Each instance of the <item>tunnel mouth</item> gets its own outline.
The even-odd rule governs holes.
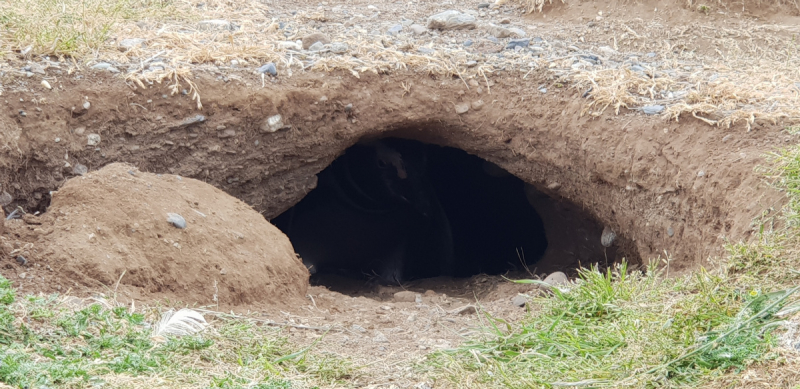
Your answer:
[[[440,289],[461,290],[476,276],[505,276],[515,278],[543,277],[557,270],[574,276],[578,267],[596,264],[605,267],[626,257],[639,261],[636,253],[610,244],[608,248],[601,243],[604,227],[593,216],[567,200],[554,197],[525,182],[497,165],[460,149],[398,137],[386,137],[373,140],[363,140],[350,147],[319,173],[317,186],[296,204],[272,220],[288,237],[311,274],[310,285],[320,285],[341,293],[358,295],[376,285],[397,285],[425,290],[438,285]]]

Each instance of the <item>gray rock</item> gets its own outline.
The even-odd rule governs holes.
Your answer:
[[[409,26],[409,30],[415,35],[421,35],[428,31],[427,30],[426,27],[418,24],[413,24]]]
[[[334,42],[329,45],[329,48],[330,52],[337,54],[342,54],[346,53],[349,49],[349,47],[347,43],[339,42]]]
[[[325,49],[325,44],[324,44],[321,42],[315,42],[315,43],[311,45],[308,49],[310,51],[321,51]]]
[[[595,65],[597,65],[601,63],[600,59],[598,56],[589,54],[591,55],[581,55],[580,58],[589,62]]]
[[[92,66],[91,68],[95,70],[106,70],[112,67],[113,66],[109,63],[105,62],[101,62]]]
[[[612,245],[616,238],[616,233],[607,226],[605,226],[602,232],[601,237],[601,244],[605,247],[609,247]]]
[[[452,310],[448,313],[455,315],[461,315],[476,314],[477,312],[477,308],[473,305],[467,305]]]
[[[539,92],[544,94],[547,93],[547,88],[545,87],[541,87],[543,88],[539,88]]]
[[[618,52],[609,46],[602,46],[597,49],[601,54],[602,54],[606,56],[612,56],[618,54]]]
[[[474,42],[472,40],[468,39],[469,40],[466,40],[463,44],[464,47],[468,47],[472,45],[473,45]]]
[[[192,117],[187,118],[182,121],[178,124],[170,127],[174,129],[183,128],[191,127],[190,126],[202,123],[206,121],[206,117],[203,115],[199,115],[199,114]]]
[[[531,39],[526,38],[523,38],[519,39],[514,39],[510,40],[506,47],[506,49],[514,49],[517,47],[525,48],[529,46],[530,40]]]
[[[479,3],[477,7],[478,9],[482,9],[489,8],[491,4],[489,3]]]
[[[198,30],[204,31],[215,30],[234,30],[234,25],[230,22],[226,20],[218,19],[212,19],[210,20],[205,20],[198,22]]]
[[[515,27],[512,27],[508,28],[508,30],[512,35],[510,36],[514,36],[518,38],[522,38],[526,36],[526,32],[520,28]]]
[[[351,325],[351,329],[357,332],[364,333],[368,332],[367,331],[365,328],[356,324]]]
[[[669,237],[673,237],[674,235],[674,231],[672,227],[668,227],[667,230],[667,234]]]
[[[508,28],[501,26],[495,25],[490,23],[482,26],[485,31],[489,34],[497,38],[506,38],[510,37],[514,35]]]
[[[128,38],[120,41],[118,44],[119,49],[123,51],[129,50],[135,47],[141,46],[145,43],[145,39],[139,38]]]
[[[527,302],[527,298],[524,296],[519,294],[517,295],[511,299],[511,303],[516,306],[520,307],[524,307],[525,306]]]
[[[420,47],[416,50],[420,53],[425,54],[431,54],[435,52],[435,50],[430,48],[424,47]]]
[[[725,135],[722,139],[722,142],[727,142],[733,138],[733,135],[731,134],[727,134],[729,135]]]
[[[569,282],[569,280],[565,273],[557,271],[552,273],[546,277],[543,281],[544,282],[550,285],[555,286],[567,285]]]
[[[180,215],[176,213],[167,213],[167,221],[177,228],[181,229],[185,229],[186,227],[186,222],[184,218]]]
[[[653,115],[658,114],[664,111],[665,107],[662,105],[654,105],[650,106],[645,106],[641,108],[644,113],[648,115]]]
[[[73,168],[73,173],[77,175],[85,175],[87,172],[88,174],[88,168],[84,165],[80,164],[76,164]]]
[[[42,75],[46,74],[45,70],[43,66],[37,63],[32,63],[29,69],[26,69],[29,71],[33,73]]]
[[[477,26],[475,17],[471,15],[462,13],[454,10],[449,10],[428,17],[427,26],[428,29],[448,30],[457,29],[473,29]]]
[[[16,259],[17,263],[18,263],[23,266],[27,265],[28,262],[26,258],[20,255],[21,256],[17,256]]]
[[[402,31],[403,27],[401,24],[397,24],[388,29],[387,32],[388,35],[395,36],[397,35]]]
[[[647,53],[646,56],[650,58],[652,58],[656,57],[656,53],[650,52],[652,53]]]
[[[0,205],[5,206],[6,206],[12,203],[14,199],[13,196],[6,191],[3,191],[0,195]]]
[[[282,121],[282,116],[279,114],[271,116],[267,119],[262,127],[263,132],[273,133],[285,127],[284,123]]]
[[[642,73],[646,71],[646,69],[641,66],[637,65],[634,65],[630,67],[630,69],[631,71],[638,72]]]
[[[217,136],[222,139],[234,137],[236,136],[236,131],[233,129],[225,129],[225,130],[219,133],[218,134]]]
[[[261,66],[257,71],[261,74],[268,74],[274,77],[277,76],[277,71],[276,66],[274,63],[270,62],[266,64]]]
[[[88,134],[87,137],[87,144],[90,146],[94,146],[98,145],[101,141],[101,138],[99,134]]]
[[[417,297],[417,293],[410,291],[402,291],[395,293],[393,296],[395,302],[415,302]]]
[[[302,48],[307,51],[314,43],[319,42],[326,44],[330,43],[330,39],[325,35],[321,33],[317,32],[304,36],[302,39]]]
[[[469,68],[477,66],[478,62],[473,60],[469,61],[468,60],[465,64],[465,66],[469,67]]]
[[[19,110],[19,115],[23,117],[26,117],[27,115],[27,113],[23,110]]]
[[[463,103],[459,104],[456,104],[455,107],[455,112],[458,114],[463,114],[469,111],[470,107],[470,104],[468,103]]]
[[[380,332],[376,332],[376,334],[374,338],[373,339],[374,342],[379,343],[389,343],[389,341],[387,337],[382,333]]]

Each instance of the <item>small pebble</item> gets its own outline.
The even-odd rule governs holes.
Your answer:
[[[25,266],[28,262],[25,257],[21,256],[17,256],[16,259],[17,263],[18,263],[23,266]]]
[[[527,302],[527,298],[524,296],[519,294],[517,295],[511,299],[511,303],[516,306],[520,307],[524,307],[525,306]]]
[[[665,107],[662,105],[653,105],[651,106],[646,106],[642,107],[642,110],[645,114],[649,115],[653,115],[658,114],[664,111]]]
[[[470,39],[466,40],[463,44],[463,46],[468,47],[472,45],[473,45],[474,42],[471,40]]]
[[[514,49],[517,47],[525,48],[529,46],[530,41],[531,40],[527,38],[524,38],[520,39],[514,39],[510,40],[506,47],[506,49]]]
[[[263,74],[268,74],[274,77],[277,76],[277,71],[276,66],[274,63],[270,62],[262,66],[258,69],[258,73]]]
[[[87,143],[89,146],[93,146],[97,145],[101,142],[101,138],[99,134],[88,134],[87,137]]]
[[[393,36],[397,35],[402,31],[403,27],[402,25],[398,24],[393,26],[387,31],[387,34]]]
[[[186,227],[186,222],[184,218],[180,215],[175,213],[168,213],[167,216],[168,216],[167,221],[176,227],[180,229],[185,229]]]

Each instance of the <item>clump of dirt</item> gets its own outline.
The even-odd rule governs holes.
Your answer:
[[[141,296],[159,297],[190,304],[227,306],[290,303],[305,296],[309,273],[296,256],[288,239],[248,205],[203,182],[174,175],[145,173],[128,164],[114,163],[94,172],[71,179],[53,196],[50,209],[43,217],[35,218],[28,215],[22,220],[7,223],[11,233],[22,237],[32,225],[40,238],[28,245],[27,267],[34,264],[56,273],[62,281],[71,280],[76,285],[95,289],[111,289],[121,297],[137,298]],[[24,281],[46,281],[33,268],[19,277]],[[179,215],[185,220],[185,229],[167,221],[171,213]]]

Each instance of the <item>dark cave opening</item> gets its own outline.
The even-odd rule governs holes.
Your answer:
[[[518,271],[535,271],[545,253],[550,253],[546,261],[559,263],[542,264],[544,269],[571,269],[580,263],[601,262],[608,255],[600,244],[601,226],[575,206],[553,199],[497,166],[462,150],[398,138],[385,138],[354,145],[319,174],[317,187],[296,205],[271,221],[290,238],[295,249],[312,274],[312,284],[328,275],[375,280],[385,284],[396,284],[418,279],[444,276],[467,277],[479,274],[495,275]],[[546,231],[549,223],[559,231]],[[558,244],[547,249],[551,238]]]

